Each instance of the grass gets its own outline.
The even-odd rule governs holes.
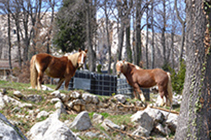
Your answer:
[[[40,111],[44,110],[48,112],[52,112],[56,110],[54,106],[56,105],[47,101],[52,97],[48,95],[54,91],[38,91],[35,89],[29,89],[30,85],[30,84],[12,82],[2,81],[0,79],[0,89],[4,89],[8,92],[7,96],[14,97],[13,92],[17,90],[21,92],[24,96],[33,94],[35,95],[39,95],[42,97],[42,101],[41,101],[37,103],[31,102],[24,100],[19,100],[20,102],[25,103],[31,103],[34,107],[30,110],[34,110],[39,109]],[[14,110],[15,106],[9,103],[1,110],[0,111],[8,120],[12,120],[20,123],[20,125],[17,125],[21,130],[26,137],[26,134],[35,123],[45,120],[48,117],[43,117],[39,119],[27,117],[31,115],[28,109],[24,108],[20,108],[18,111]],[[114,123],[118,125],[123,125],[127,126],[127,131],[128,129],[130,133],[136,129],[133,126],[135,125],[131,123],[131,118],[132,114],[116,115],[111,114],[106,112],[101,112],[103,113],[98,113],[104,116],[104,119],[108,119],[112,121]],[[100,126],[100,124],[96,124],[93,129],[98,133],[101,134],[105,133],[109,135],[112,139],[115,139],[118,133],[113,131],[114,132],[106,132],[103,127]],[[58,119],[63,122],[67,120],[71,121],[70,122],[74,121],[74,120],[77,115],[78,114],[61,114],[60,118]],[[111,99],[111,96],[103,96],[97,95],[100,101],[102,101],[107,102],[110,97]],[[140,100],[132,99],[128,99],[126,100],[130,102],[133,103]],[[68,94],[70,93],[70,91],[60,90],[61,93]],[[90,112],[89,115],[90,119],[92,119],[95,112]],[[84,136],[80,136],[82,140],[91,139]],[[45,85],[53,89],[57,86],[54,85]],[[75,90],[80,93],[84,93],[87,91],[79,90]],[[125,136],[121,138],[126,140],[131,138],[129,138]],[[179,109],[179,105],[178,107],[174,107],[174,108],[177,112]],[[91,138],[96,140],[99,138]],[[76,132],[78,132],[75,130],[71,130]],[[23,117],[18,117],[22,115]]]

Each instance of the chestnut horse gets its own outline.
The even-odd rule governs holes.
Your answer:
[[[44,71],[48,76],[55,78],[60,78],[60,79],[57,86],[55,90],[59,89],[63,82],[64,80],[65,82],[65,90],[69,89],[68,88],[69,82],[73,76],[74,76],[77,69],[77,68],[82,67],[85,62],[87,51],[88,50],[83,51],[80,49],[79,48],[79,52],[76,53],[71,55],[65,56],[60,57],[60,58],[44,53],[37,54],[33,56],[30,62],[30,79],[32,88],[35,88],[37,85],[37,89],[39,90],[43,89],[41,87],[42,79],[44,75]]]
[[[136,92],[138,92],[142,101],[145,102],[145,98],[140,88],[149,88],[157,85],[158,86],[158,90],[161,98],[160,106],[164,106],[165,105],[163,97],[165,96],[166,100],[166,105],[169,106],[172,104],[172,89],[170,73],[168,72],[163,71],[163,70],[158,68],[154,69],[143,69],[135,65],[130,63],[123,60],[124,61],[117,61],[116,66],[118,77],[122,72],[126,78],[128,83],[134,88],[133,93],[136,99],[137,97]]]

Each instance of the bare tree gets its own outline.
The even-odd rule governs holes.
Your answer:
[[[96,54],[93,49],[92,39],[93,39],[92,33],[91,18],[92,20],[91,11],[92,1],[88,0],[85,0],[86,4],[86,29],[87,45],[88,50],[89,66],[89,70],[91,71],[95,71],[95,66],[96,68],[95,64]]]
[[[182,19],[182,16],[181,18],[177,5],[177,1],[179,0],[174,0],[174,3],[177,17],[180,22],[182,26],[182,33],[181,37],[182,37],[180,46],[179,61],[179,68],[180,66],[182,61],[184,48],[185,34],[186,19]]]
[[[180,114],[178,119],[178,123],[175,136],[175,140],[188,139],[197,139],[210,140],[211,124],[211,108],[210,110],[211,102],[210,94],[211,76],[211,54],[210,56],[211,51],[210,36],[211,12],[211,7],[210,9],[211,2],[208,0],[204,1],[192,0],[188,0],[186,3],[186,18],[187,24],[186,31],[187,29],[186,36],[186,44],[187,54],[186,73],[185,82],[184,86],[182,103],[180,109]]]

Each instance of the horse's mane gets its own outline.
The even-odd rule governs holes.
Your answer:
[[[122,64],[127,65],[128,64],[136,68],[137,69],[143,69],[138,66],[129,62],[126,61]]]
[[[77,68],[77,63],[79,55],[80,55],[80,52],[78,52],[71,55],[66,56],[68,57],[68,60],[70,60],[75,68],[76,66]]]

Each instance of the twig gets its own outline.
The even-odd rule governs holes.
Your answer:
[[[157,109],[168,112],[179,115],[179,112],[172,110],[159,107],[151,106],[150,107],[150,108]]]

